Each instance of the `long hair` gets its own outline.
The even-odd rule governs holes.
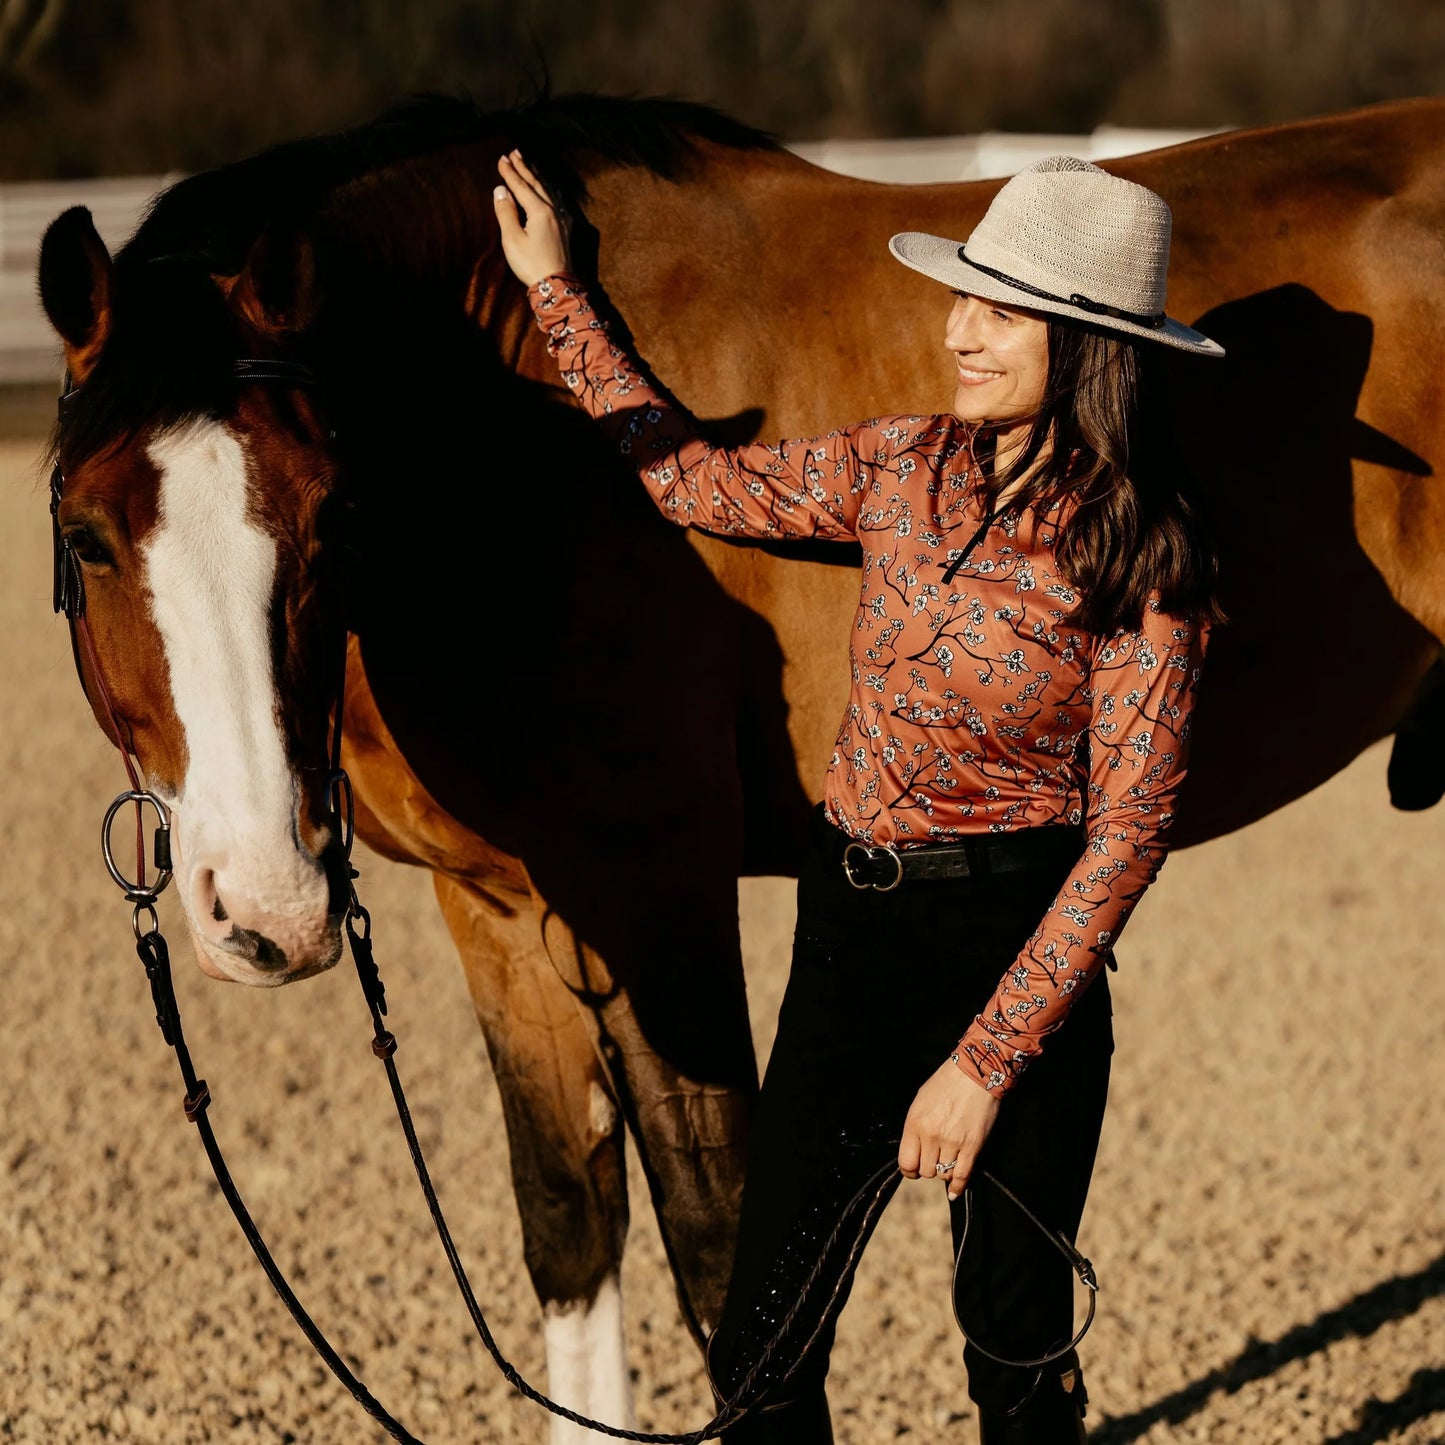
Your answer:
[[[1038,463],[1012,502],[1041,509],[1064,502],[1054,548],[1057,571],[1079,596],[1069,621],[1087,631],[1106,634],[1138,627],[1151,595],[1166,612],[1217,622],[1225,620],[1216,595],[1218,560],[1203,516],[1182,487],[1182,469],[1172,465],[1163,423],[1162,376],[1152,348],[1119,333],[1048,319],[1048,382],[1025,445],[983,484],[990,502]],[[987,451],[988,425],[979,433]]]

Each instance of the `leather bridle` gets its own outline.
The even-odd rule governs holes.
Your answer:
[[[372,1050],[385,1067],[395,1106],[434,1226],[478,1336],[505,1379],[523,1396],[576,1425],[614,1438],[658,1445],[699,1445],[733,1425],[791,1377],[840,1305],[844,1287],[874,1224],[902,1178],[893,1160],[877,1169],[841,1209],[796,1299],[730,1396],[723,1399],[713,1419],[700,1429],[684,1433],[643,1432],[601,1422],[558,1404],[528,1382],[500,1350],[476,1298],[434,1190],[395,1063],[397,1037],[384,1023],[388,1003],[373,950],[371,917],[357,896],[351,853],[354,840],[354,803],[350,779],[340,765],[347,638],[343,635],[330,746],[328,797],[350,879],[343,925],[373,1026]],[[166,943],[154,905],[171,880],[170,814],[164,801],[142,785],[133,752],[103,675],[87,619],[84,580],[79,560],[58,522],[65,481],[58,457],[49,483],[54,559],[53,609],[67,617],[77,673],[125,767],[130,787],[115,798],[103,817],[102,848],[107,870],[133,908],[132,926],[164,1041],[174,1050],[185,1088],[183,1113],[196,1126],[222,1194],[274,1289],[314,1349],[362,1408],[402,1445],[422,1445],[367,1390],[312,1320],[272,1256],[232,1178],[209,1120],[210,1091],[196,1072],[183,1034]],[[1063,1357],[1077,1345],[1093,1320],[1097,1283],[1091,1266],[1062,1234],[1047,1227],[986,1170],[974,1173],[996,1185],[1070,1262],[1090,1291],[1088,1319],[1071,1342],[1036,1360],[1000,1362],[1035,1368]],[[237,359],[231,366],[235,381],[314,388],[316,375],[304,364],[276,359]],[[110,836],[115,816],[126,804],[134,805],[136,821],[136,874],[128,879],[115,859]],[[772,1362],[819,1288],[828,1289],[821,1313],[793,1358],[776,1377],[768,1377]],[[147,883],[143,809],[149,804],[158,817],[151,851],[156,878]],[[842,1271],[829,1288],[824,1267],[846,1240]],[[68,371],[59,404],[62,423],[78,392]],[[95,691],[87,685],[82,653]]]

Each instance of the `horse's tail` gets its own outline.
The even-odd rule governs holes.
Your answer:
[[[1445,653],[1437,657],[1422,678],[1396,727],[1387,776],[1391,801],[1396,808],[1408,811],[1420,811],[1434,806],[1445,794]]]

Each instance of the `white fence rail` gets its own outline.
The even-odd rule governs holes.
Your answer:
[[[113,251],[133,233],[151,196],[179,178],[179,174],[159,176],[0,184],[0,385],[57,381],[61,374],[58,346],[37,300],[35,270],[41,236],[50,221],[71,205],[88,205],[102,238]],[[1196,131],[1152,131],[1103,126],[1090,135],[1000,134],[897,140],[834,140],[796,144],[792,149],[817,165],[861,178],[906,183],[950,181],[1008,175],[1046,155],[1063,152],[1095,161],[1169,145],[1205,133]]]

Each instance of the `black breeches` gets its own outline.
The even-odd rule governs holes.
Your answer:
[[[754,1123],[737,1253],[727,1304],[709,1355],[714,1381],[726,1393],[749,1367],[762,1330],[796,1291],[799,1261],[817,1253],[817,1231],[895,1149],[914,1093],[948,1056],[1041,919],[1069,868],[1047,867],[989,877],[908,882],[892,892],[858,891],[815,846],[803,864],[792,969]],[[1083,1210],[1106,1101],[1112,1033],[1107,976],[1101,972],[1005,1099],[979,1163],[1005,1182],[1049,1226],[1074,1239]],[[970,1334],[994,1354],[1033,1359],[1067,1342],[1072,1333],[1073,1274],[1068,1263],[996,1190],[981,1182],[973,1190],[973,1221],[958,1272],[957,1306]],[[792,1377],[723,1438],[732,1445],[824,1445],[833,1439],[823,1392],[833,1331],[827,1326]],[[1006,1411],[1028,1393],[1036,1372],[997,1365],[970,1349],[965,1352],[970,1396],[985,1410]],[[955,1248],[963,1226],[963,1202],[951,1206]]]

